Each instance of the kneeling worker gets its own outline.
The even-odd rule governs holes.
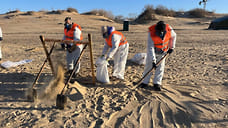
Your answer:
[[[127,41],[125,36],[120,32],[119,31],[115,31],[115,27],[103,26],[101,29],[103,37],[105,40],[104,49],[103,47],[102,57],[105,57],[106,53],[107,55],[106,60],[109,61],[113,56],[114,58],[114,64],[113,77],[115,77],[119,79],[124,79],[125,68],[127,60],[129,45]],[[109,48],[110,48],[111,48],[110,51]],[[108,49],[109,51],[108,53]]]
[[[162,57],[164,54],[166,52],[170,54],[172,53],[176,43],[176,34],[170,25],[164,23],[164,21],[159,21],[158,23],[149,27],[148,39],[147,48],[147,55],[146,64],[144,69],[143,76],[149,71],[154,67],[156,68],[154,78],[153,82],[154,88],[157,91],[161,91],[161,84],[164,72],[165,64],[165,59],[163,59],[161,63],[156,67],[156,61],[157,59]],[[139,86],[139,87],[143,88],[147,87],[149,82],[152,75],[152,73],[150,73],[143,81]]]

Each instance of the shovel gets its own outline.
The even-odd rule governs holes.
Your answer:
[[[28,93],[27,96],[27,100],[33,102],[34,102],[34,101],[37,97],[37,90],[35,89],[34,88],[38,80],[45,65],[48,60],[49,59],[52,52],[55,46],[55,42],[54,42],[50,50],[50,51],[47,56],[41,67],[39,72],[36,77],[32,85],[32,86],[31,90],[28,91],[32,91]]]
[[[63,88],[60,94],[57,95],[56,102],[56,107],[59,109],[64,109],[65,105],[67,102],[67,97],[63,94],[64,92],[64,90],[67,86],[67,90],[69,86],[69,84],[68,84],[76,70],[77,66],[77,65],[79,62],[79,61],[83,54],[85,49],[86,49],[87,45],[88,44],[86,44],[83,49],[75,64],[74,65],[73,71],[72,71],[70,75],[67,79]]]
[[[137,82],[133,82],[134,87],[135,85],[134,89],[138,87],[139,85],[145,78],[146,77],[152,72],[155,67],[152,67],[141,79]],[[162,61],[164,59],[170,54],[166,53],[156,64],[157,67]]]

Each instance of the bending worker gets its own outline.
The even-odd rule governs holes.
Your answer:
[[[68,73],[71,73],[73,71],[74,65],[76,62],[83,48],[83,44],[75,44],[71,43],[64,46],[65,44],[61,43],[62,47],[66,47],[67,51],[66,55],[67,67]],[[81,28],[78,24],[74,23],[71,21],[71,17],[67,17],[65,18],[64,31],[64,35],[63,40],[68,40],[81,41],[83,39],[82,35]],[[77,68],[74,75],[73,76],[75,77],[77,73],[78,74],[80,67],[80,63],[78,63]]]
[[[164,72],[165,64],[165,59],[163,59],[161,63],[156,67],[156,61],[161,58],[164,54],[166,52],[170,54],[172,53],[174,48],[175,48],[176,38],[176,34],[170,25],[164,23],[164,21],[159,21],[158,23],[149,27],[148,39],[147,48],[147,55],[146,64],[144,69],[143,76],[149,71],[154,67],[156,68],[155,73],[153,81],[153,86],[156,91],[161,91],[161,85]],[[139,86],[139,87],[143,88],[147,87],[149,82],[152,75],[152,73],[150,73],[143,81]]]
[[[127,59],[128,53],[129,45],[127,41],[125,36],[120,32],[119,31],[115,31],[115,27],[103,26],[102,29],[103,38],[105,39],[105,42],[102,54],[102,57],[105,57],[106,53],[107,55],[106,60],[109,61],[113,56],[114,58],[114,64],[113,77],[115,77],[118,79],[124,79],[125,67]],[[109,48],[110,48],[111,48],[110,51]],[[108,49],[109,51],[108,53]]]

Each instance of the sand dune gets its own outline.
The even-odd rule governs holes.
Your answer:
[[[7,61],[19,61],[25,59],[33,59],[33,62],[8,69],[0,68],[0,127],[50,127],[105,128],[139,128],[156,128],[160,127],[173,128],[192,128],[198,127],[202,128],[215,127],[223,128],[228,127],[228,92],[227,88],[228,50],[228,35],[227,30],[206,30],[210,19],[195,19],[158,17],[162,20],[164,20],[174,28],[177,34],[177,43],[176,48],[173,54],[167,58],[165,73],[163,81],[163,90],[160,92],[155,92],[149,87],[145,89],[131,89],[134,88],[132,83],[138,81],[141,77],[144,66],[134,64],[129,60],[137,53],[146,52],[147,32],[147,28],[158,21],[154,21],[149,24],[141,25],[130,25],[130,31],[122,31],[130,44],[128,61],[126,68],[126,75],[124,81],[114,80],[107,84],[97,83],[94,85],[88,83],[92,81],[89,57],[89,50],[86,50],[82,60],[80,74],[75,83],[71,84],[66,92],[68,99],[65,109],[63,110],[56,109],[55,100],[57,95],[63,87],[64,83],[62,78],[63,72],[56,78],[52,75],[50,66],[46,65],[36,86],[40,96],[44,93],[49,97],[32,102],[28,102],[25,96],[26,91],[30,88],[42,64],[46,57],[42,46],[38,36],[42,35],[47,38],[62,39],[63,33],[63,21],[66,16],[71,16],[74,21],[82,26],[84,40],[87,40],[87,34],[91,32],[93,39],[93,47],[94,61],[98,58],[102,51],[104,41],[100,33],[100,27],[103,25],[110,25],[115,26],[117,30],[122,30],[123,25],[113,22],[108,22],[103,16],[95,16],[75,14],[66,12],[60,15],[56,14],[46,14],[42,12],[38,12],[30,15],[21,15],[21,11],[16,14],[8,14],[0,15],[0,22],[3,32],[4,40],[2,44],[3,59],[0,63]],[[54,63],[55,71],[57,71],[58,64],[65,64],[65,51],[60,50],[60,45],[57,45],[51,57]],[[56,90],[48,90],[56,79],[60,80],[56,82],[63,84]],[[113,62],[111,61],[108,74],[112,75]],[[46,45],[50,48],[52,43]],[[152,86],[152,78],[150,84]]]

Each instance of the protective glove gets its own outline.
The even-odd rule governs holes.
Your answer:
[[[110,59],[108,56],[106,59],[107,63]]]
[[[107,57],[106,60],[108,64],[109,67],[109,60],[112,58]]]
[[[152,68],[155,68],[156,70],[157,67],[155,62],[152,63]]]
[[[72,43],[71,44],[67,44],[67,49],[69,53],[73,52],[76,48],[76,45]]]
[[[166,52],[169,54],[171,54],[173,51],[173,49],[170,49]]]

